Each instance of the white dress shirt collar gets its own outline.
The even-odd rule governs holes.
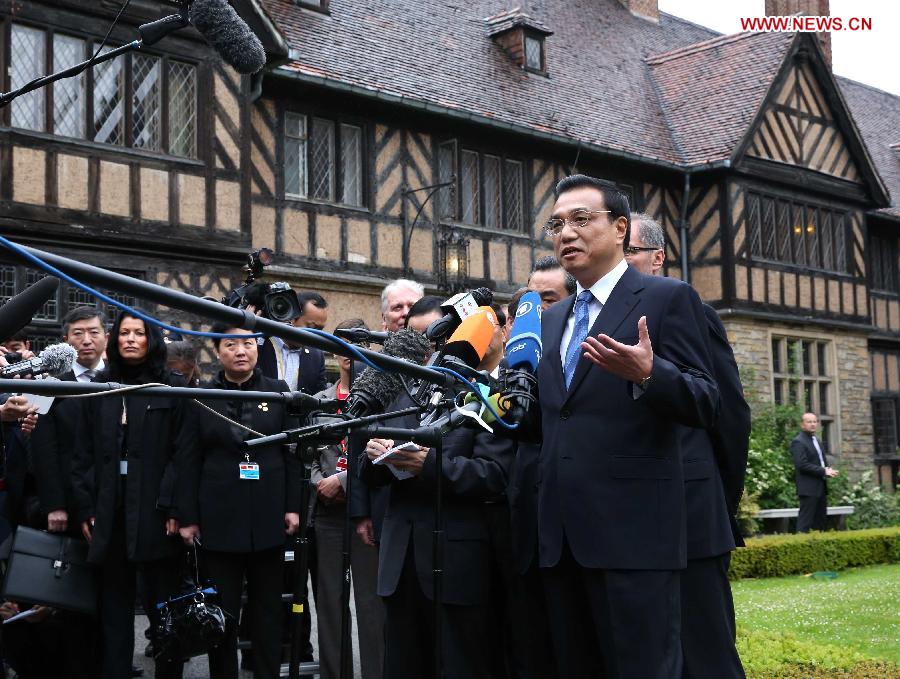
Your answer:
[[[79,380],[79,378],[86,372],[91,369],[83,365],[76,361],[73,365],[72,369],[76,379],[76,381],[90,381],[90,379]],[[105,364],[102,358],[94,369],[94,376],[105,368]]]
[[[615,267],[597,281],[589,288],[594,297],[601,305],[605,305],[612,291],[621,278],[624,274],[628,267],[627,261],[623,258]],[[579,283],[577,285],[576,296],[582,292],[585,288]]]

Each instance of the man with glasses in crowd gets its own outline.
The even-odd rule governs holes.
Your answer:
[[[543,355],[538,368],[542,438],[539,514],[539,552],[559,675],[572,679],[593,677],[667,679],[682,675],[679,572],[686,564],[684,489],[678,441],[678,426],[709,427],[715,419],[719,394],[713,379],[704,314],[699,298],[689,286],[675,280],[644,276],[626,265],[623,249],[628,246],[630,210],[627,197],[610,183],[580,174],[563,179],[556,187],[556,202],[546,228],[560,264],[577,280],[577,293],[544,311],[542,322]]]

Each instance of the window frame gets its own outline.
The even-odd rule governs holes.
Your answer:
[[[97,145],[106,148],[149,154],[194,162],[202,159],[201,143],[202,123],[200,116],[200,94],[203,81],[202,62],[185,54],[146,50],[119,55],[114,61],[121,59],[124,84],[121,97],[124,103],[123,122],[124,132],[121,144],[95,140],[95,68],[87,69],[83,74],[82,136],[60,135],[56,130],[55,104],[54,100],[55,88],[53,84],[43,89],[43,127],[37,130],[12,126],[12,106],[6,107],[6,112],[0,112],[0,125],[26,133],[50,135],[60,140]],[[157,60],[160,65],[159,150],[135,145],[133,120],[134,102],[133,62],[135,54]],[[172,151],[170,124],[170,65],[174,63],[189,65],[194,71],[193,135],[193,155],[175,155]],[[0,81],[7,92],[11,89],[10,71],[12,60],[9,48],[13,26],[19,26],[43,32],[45,72],[52,73],[55,60],[55,37],[61,36],[82,41],[85,57],[92,55],[101,41],[101,36],[18,19],[4,21],[3,40],[6,47],[3,53],[4,68]],[[106,48],[117,46],[120,41],[111,41]]]
[[[529,72],[547,76],[546,41],[546,36],[534,31],[526,30],[523,30],[522,44],[523,56],[523,69]],[[537,68],[528,64],[528,53],[527,44],[529,40],[535,41],[538,45],[539,49],[540,67]]]
[[[446,138],[438,141],[436,148],[434,171],[439,183],[445,181],[441,166],[441,152],[443,148],[453,148],[453,168],[454,182],[450,189],[452,193],[449,203],[451,215],[444,215],[439,208],[436,212],[436,221],[471,228],[483,229],[489,232],[523,236],[528,236],[528,226],[526,222],[528,213],[526,180],[527,176],[526,158],[508,154],[495,148],[483,147],[476,144],[469,144],[458,138]],[[464,209],[462,195],[463,169],[463,154],[477,154],[478,192],[477,221],[472,222],[463,220]],[[495,159],[499,161],[499,174],[497,182],[500,194],[499,214],[501,222],[499,227],[488,226],[485,183],[485,158]],[[510,211],[507,188],[507,174],[509,165],[517,165],[519,169],[518,187],[520,206],[519,224],[508,226]],[[436,196],[438,205],[447,205],[447,198]],[[446,187],[439,192],[448,191]]]
[[[853,276],[851,219],[849,209],[747,187],[745,198],[746,203],[747,257],[753,261],[780,265],[835,275]],[[830,265],[826,268],[825,243],[830,244],[829,253]],[[827,239],[822,238],[827,228],[831,233]],[[789,221],[787,226],[782,225],[786,217]]]
[[[872,291],[882,294],[900,295],[900,244],[897,237],[873,228],[870,232],[868,247],[868,263],[870,274],[870,284]],[[893,266],[890,265],[893,259]]]
[[[318,110],[303,110],[289,107],[284,110],[281,123],[281,192],[285,200],[307,202],[331,205],[354,210],[369,210],[371,205],[368,170],[370,153],[368,148],[369,128],[367,121],[353,117],[327,115]],[[310,179],[313,149],[311,144],[313,125],[315,120],[331,123],[331,198],[314,197],[310,195]],[[359,179],[358,193],[360,201],[358,205],[343,202],[346,188],[343,146],[345,128],[352,128],[359,131],[358,165]],[[305,190],[301,193],[289,192],[287,184],[287,156],[286,149],[289,138],[301,140],[305,150]],[[304,119],[305,138],[288,136],[288,120],[292,115]]]
[[[768,350],[770,373],[771,402],[776,405],[799,404],[806,411],[817,413],[822,431],[822,439],[833,452],[840,453],[840,414],[839,381],[836,365],[836,349],[833,339],[827,336],[790,330],[786,331],[773,330],[769,334]],[[795,344],[799,343],[800,357],[792,357],[791,353]],[[827,409],[822,406],[822,388],[826,390]],[[793,399],[787,399],[793,383],[795,391]],[[807,385],[812,385],[811,398],[807,398]],[[812,350],[807,363],[807,344]],[[820,354],[823,346],[826,352],[824,359]],[[776,355],[776,342],[778,347]]]

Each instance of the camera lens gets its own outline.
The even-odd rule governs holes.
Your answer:
[[[289,303],[281,297],[277,297],[272,300],[270,307],[271,314],[279,320],[287,320],[284,316],[289,311],[290,307]]]
[[[287,290],[281,290],[267,294],[265,300],[265,307],[267,316],[272,320],[279,322],[288,322],[300,315],[300,311],[296,295],[293,291],[288,288]]]

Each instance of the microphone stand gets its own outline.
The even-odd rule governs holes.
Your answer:
[[[0,108],[7,106],[15,99],[25,94],[62,79],[76,76],[89,68],[101,63],[108,61],[128,52],[140,50],[144,46],[148,46],[157,42],[170,33],[190,25],[187,14],[185,10],[180,14],[170,15],[138,27],[141,37],[119,47],[92,57],[80,63],[61,71],[38,78],[17,89],[8,92],[0,93]]]
[[[299,679],[302,650],[301,643],[304,612],[309,611],[309,594],[306,575],[308,571],[309,548],[308,533],[310,497],[310,468],[307,463],[311,459],[315,446],[314,442],[309,442],[304,450],[299,443],[295,454],[300,458],[302,473],[300,493],[301,519],[294,552],[293,567],[294,576],[293,581],[291,613],[291,641],[289,671],[289,679]]]
[[[246,310],[230,307],[215,301],[200,298],[156,284],[140,280],[58,255],[30,247],[20,246],[23,250],[71,276],[77,277],[82,281],[101,286],[169,307],[250,330],[285,339],[343,356],[348,356],[346,347],[332,339],[306,330],[258,316]],[[454,378],[413,362],[357,347],[357,351],[375,364],[386,370],[400,373],[409,377],[448,386],[454,384]],[[12,251],[13,258],[31,268],[36,268],[36,264],[16,251]]]
[[[341,616],[340,664],[340,679],[352,679],[353,675],[352,660],[352,622],[350,616],[350,600],[352,577],[351,541],[352,537],[351,518],[351,507],[352,491],[355,481],[356,469],[354,463],[355,454],[352,448],[353,442],[348,433],[347,442],[347,471],[345,485],[345,494],[346,498],[342,542],[342,565]],[[350,364],[350,385],[352,386],[355,375],[355,361],[351,359]]]

